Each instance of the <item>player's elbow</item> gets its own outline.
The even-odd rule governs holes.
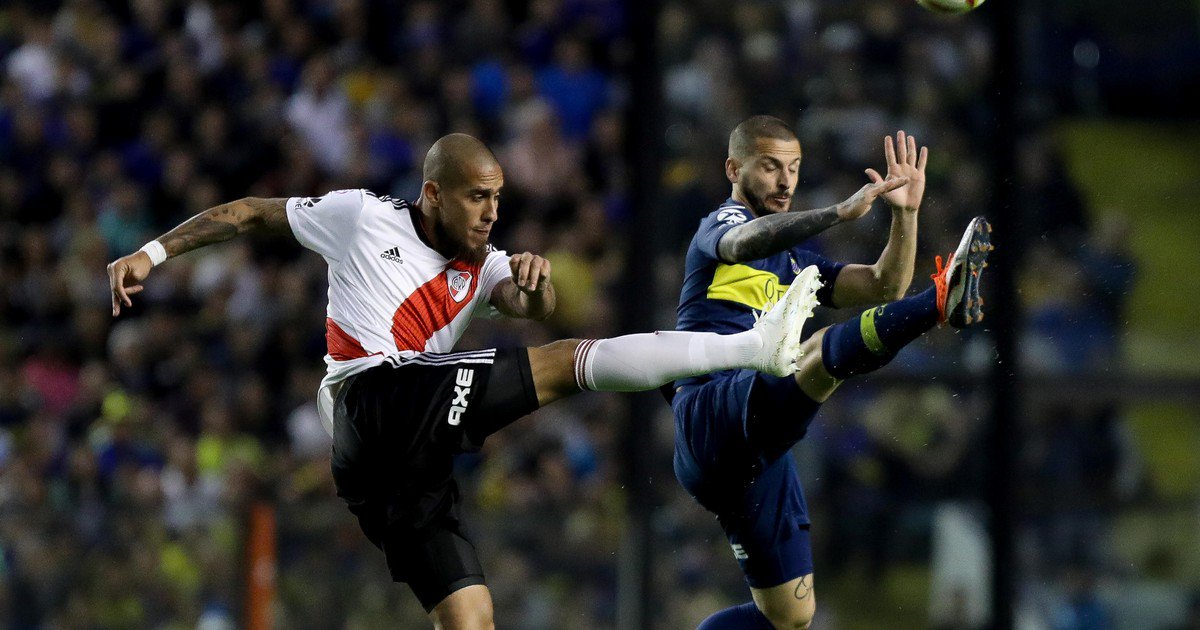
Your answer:
[[[907,291],[907,285],[886,285],[881,288],[879,300],[881,302],[891,302],[899,300],[903,298]]]
[[[240,234],[262,227],[265,222],[265,215],[261,210],[262,204],[261,199],[252,197],[243,197],[227,204],[211,209],[220,215],[219,220],[229,221],[230,218]]]
[[[874,273],[875,279],[875,298],[880,302],[892,302],[903,298],[907,292],[911,281],[911,276],[907,278],[902,278],[886,269],[881,269],[877,268]]]
[[[259,199],[254,197],[242,197],[232,202],[238,209],[238,216],[242,217],[249,220],[259,218],[260,214],[258,211],[259,205],[258,203]]]

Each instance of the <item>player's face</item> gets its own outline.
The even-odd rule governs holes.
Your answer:
[[[503,185],[503,174],[498,164],[490,163],[471,170],[462,184],[443,190],[440,196],[441,207],[439,227],[440,236],[446,239],[458,253],[458,257],[479,262],[485,257],[491,229],[498,217],[498,207],[500,192]]]
[[[801,160],[801,148],[798,140],[785,140],[762,138],[755,141],[755,153],[740,166],[735,187],[756,215],[761,215],[788,211],[798,179],[798,171]]]

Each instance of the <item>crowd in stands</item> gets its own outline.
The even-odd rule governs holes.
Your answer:
[[[629,71],[645,61],[632,59],[620,0],[454,1],[17,0],[0,5],[0,627],[33,628],[233,628],[242,623],[246,511],[259,502],[273,506],[278,520],[277,622],[285,628],[420,627],[425,616],[413,596],[390,582],[383,559],[332,491],[326,437],[313,400],[324,366],[325,264],[287,238],[247,238],[182,256],[156,268],[131,309],[112,319],[105,265],[203,209],[237,198],[306,196],[349,187],[410,199],[419,191],[423,151],[444,132],[472,132],[496,150],[507,181],[494,241],[502,250],[543,252],[553,262],[560,309],[548,323],[480,322],[461,348],[539,343],[563,336],[594,337],[620,333],[620,281],[627,265],[645,265],[659,286],[660,320],[643,326],[671,327],[686,244],[698,221],[729,195],[722,168],[728,131],[748,114],[773,113],[796,125],[805,151],[797,204],[823,208],[864,184],[863,168],[882,166],[882,137],[902,127],[931,149],[916,288],[932,269],[933,254],[951,250],[967,220],[989,206],[988,113],[982,97],[990,67],[990,39],[979,23],[935,22],[914,7],[878,2],[665,2],[660,31],[666,105],[663,256],[651,260],[627,247],[630,204],[625,129]],[[711,612],[747,596],[718,525],[677,486],[670,471],[671,425],[665,404],[655,417],[634,417],[620,395],[587,394],[545,409],[490,438],[482,454],[461,459],[469,527],[482,550],[501,628],[615,627],[619,563],[627,501],[619,436],[628,422],[654,422],[657,567],[653,585],[661,628],[691,627]],[[931,529],[940,505],[977,503],[983,486],[979,448],[988,400],[974,390],[927,380],[917,387],[846,386],[797,450],[814,514],[817,566],[833,585],[843,574],[874,580],[898,565],[929,563]],[[1083,370],[1116,357],[1123,293],[1134,277],[1120,224],[1092,225],[1047,134],[1023,143],[1028,214],[1045,220],[1024,275],[1029,364],[1045,370]],[[1121,462],[1112,410],[1064,415],[1047,409],[1035,419],[1079,446],[1069,457],[1050,447],[1028,454],[1029,479],[1086,477],[1101,507]],[[892,376],[987,370],[990,335],[937,331],[896,359]],[[878,207],[869,218],[831,230],[812,245],[837,259],[872,263],[887,235],[888,211]],[[1073,550],[1092,530],[1055,527],[1042,526],[1035,541],[1084,574],[1098,566]],[[822,628],[854,613],[825,598]],[[961,609],[936,620],[948,627],[975,627]],[[1047,287],[1039,266],[1076,268]],[[1048,616],[1074,601],[1065,595],[1047,605]]]

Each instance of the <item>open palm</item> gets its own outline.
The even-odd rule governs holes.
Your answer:
[[[917,210],[922,200],[925,186],[925,171],[928,154],[927,147],[922,146],[919,151],[914,137],[906,135],[905,131],[899,131],[894,142],[891,136],[884,137],[884,145],[888,178],[907,178],[908,184],[887,192],[882,195],[886,202],[894,208],[901,208],[909,210]],[[865,171],[873,183],[879,183],[886,179],[875,170],[868,167]]]

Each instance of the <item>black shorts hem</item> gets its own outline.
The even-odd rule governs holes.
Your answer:
[[[538,409],[539,404],[527,348],[499,351],[477,409],[470,413],[464,427],[460,448],[464,452],[474,452],[481,449],[485,439],[506,426]]]
[[[439,604],[455,592],[469,586],[478,585],[482,585],[486,586],[486,580],[482,574],[477,574],[473,575],[469,575],[454,581],[440,589],[436,591],[429,591],[428,596],[423,598],[419,593],[418,598],[427,613],[430,613]]]

